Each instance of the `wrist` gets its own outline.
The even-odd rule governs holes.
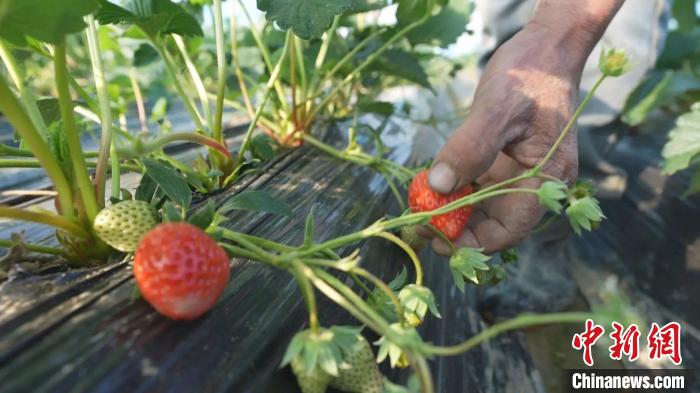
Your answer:
[[[562,54],[564,63],[572,72],[577,71],[581,72],[586,61],[595,46],[600,39],[624,0],[539,0],[535,14],[531,21],[525,26],[524,30],[538,33],[542,38],[542,44],[554,51]]]

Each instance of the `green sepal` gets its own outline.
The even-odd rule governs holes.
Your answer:
[[[477,284],[479,283],[476,270],[489,270],[489,265],[485,263],[491,258],[483,254],[482,254],[480,249],[466,248],[461,248],[450,258],[449,265],[456,286],[464,293],[465,287],[465,279]]]

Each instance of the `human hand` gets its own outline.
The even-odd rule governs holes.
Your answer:
[[[485,69],[476,91],[470,114],[460,128],[453,134],[437,157],[429,175],[429,182],[434,191],[448,193],[463,185],[476,181],[482,187],[497,183],[519,175],[538,164],[552,146],[571,117],[577,102],[579,81],[585,57],[573,59],[565,45],[551,44],[551,37],[546,30],[534,25],[529,25],[497,50]],[[469,225],[455,243],[457,247],[483,248],[487,254],[510,247],[520,241],[541,219],[544,213],[538,202],[537,195],[517,193],[494,198],[475,206]],[[569,183],[576,179],[578,168],[578,155],[575,131],[571,131],[543,169],[543,173]],[[433,241],[434,251],[449,256],[450,248],[437,237]],[[535,178],[522,181],[512,187],[538,188],[543,180]]]

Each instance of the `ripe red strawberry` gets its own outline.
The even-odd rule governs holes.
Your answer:
[[[443,195],[432,190],[428,183],[428,170],[420,172],[416,175],[408,189],[408,200],[410,209],[414,212],[420,212],[431,211],[441,207],[455,200],[459,199],[472,193],[472,187],[467,185],[448,195]],[[466,206],[445,214],[435,216],[431,218],[430,223],[432,225],[449,239],[454,240],[460,235],[467,224],[472,212],[471,206]]]
[[[133,271],[142,295],[158,312],[172,319],[181,320],[189,320],[197,318],[212,308],[228,283],[229,275],[229,259],[225,251],[209,236],[199,228],[187,223],[165,223],[157,226],[146,234],[140,242],[135,255]]]

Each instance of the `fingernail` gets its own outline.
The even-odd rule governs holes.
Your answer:
[[[450,193],[455,187],[458,180],[457,175],[449,165],[443,162],[439,162],[429,171],[428,180],[432,189],[440,193]]]

